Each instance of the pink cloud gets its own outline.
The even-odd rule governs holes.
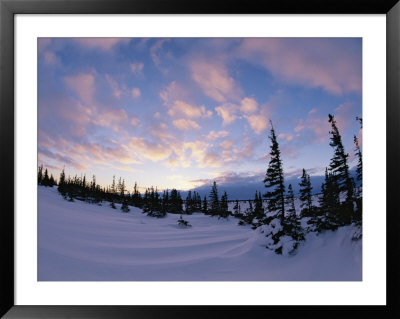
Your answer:
[[[278,138],[283,139],[289,142],[293,140],[294,138],[295,137],[291,134],[284,133],[280,133],[278,136]]]
[[[206,140],[210,140],[211,141],[221,138],[223,138],[229,135],[229,132],[227,131],[220,131],[216,132],[213,130],[211,130],[205,137]]]
[[[216,168],[221,167],[225,164],[223,159],[220,154],[216,153],[206,153],[202,159],[199,165],[200,168]]]
[[[40,162],[41,162],[46,166],[50,165],[57,168],[57,170],[59,170],[65,166],[72,167],[78,170],[78,171],[82,171],[88,168],[89,166],[85,163],[81,161],[78,161],[71,157],[63,154],[56,151],[54,152],[47,149],[43,149],[39,148],[38,151],[38,155]],[[54,165],[49,164],[54,162]]]
[[[238,118],[237,112],[239,108],[237,105],[231,103],[228,103],[215,107],[215,110],[220,117],[221,117],[223,121],[222,125],[225,126],[231,124]]]
[[[235,55],[252,61],[261,64],[283,81],[303,85],[310,87],[320,87],[329,92],[338,95],[349,92],[361,92],[362,79],[361,72],[361,56],[357,51],[349,47],[345,50],[340,42],[330,39],[281,39],[277,38],[271,39],[249,39],[244,39]]]
[[[260,134],[264,132],[268,126],[268,119],[267,115],[263,114],[257,114],[253,115],[246,115],[244,116],[247,120],[251,128],[256,134]]]
[[[99,163],[107,165],[108,163],[113,162],[127,164],[139,163],[132,156],[129,152],[127,147],[115,141],[110,141],[112,146],[105,146],[97,144],[92,142],[74,146],[71,151],[74,151],[78,154],[85,154],[89,157],[91,161],[95,161]]]
[[[83,47],[90,49],[98,49],[107,52],[111,52],[115,46],[119,45],[120,44],[125,44],[129,43],[130,39],[128,38],[75,38],[73,39]]]
[[[245,97],[247,98],[242,99],[240,107],[240,111],[247,114],[256,112],[258,108],[258,104],[256,100],[253,98]]]
[[[285,157],[292,158],[292,159],[297,157],[298,155],[297,149],[295,147],[287,145],[285,145],[281,147],[281,153],[283,157]]]
[[[130,123],[134,126],[136,126],[140,124],[140,120],[136,117],[132,117]]]
[[[140,97],[141,93],[140,89],[138,88],[132,88],[131,90],[131,94],[133,98],[137,98]]]
[[[235,149],[234,152],[236,160],[240,160],[245,159],[252,158],[254,154],[255,148],[255,142],[250,139],[251,138],[245,137],[244,138],[243,143],[240,149]]]
[[[60,101],[59,107],[60,106],[57,110],[62,118],[66,120],[70,123],[76,125],[70,126],[75,136],[82,136],[86,134],[86,127],[92,120],[93,113],[94,113],[92,108],[82,104],[78,101],[68,99]],[[79,116],[76,115],[79,114]]]
[[[329,138],[329,132],[331,128],[331,126],[329,122],[328,121],[328,117],[320,117],[308,116],[305,120],[301,119],[297,120],[297,124],[295,128],[294,127],[294,131],[298,133],[304,131],[304,130],[308,130],[312,131],[315,137],[314,141],[318,143],[322,142],[326,142]]]
[[[99,126],[112,128],[115,132],[119,132],[120,130],[120,124],[128,121],[128,117],[124,109],[114,109],[112,110],[106,110],[100,114],[96,114],[92,119],[92,123]]]
[[[205,94],[215,100],[215,101],[223,103],[229,101],[233,101],[238,100],[242,92],[242,91],[235,82],[233,78],[229,75],[227,69],[221,64],[198,61],[196,60],[191,63],[190,68],[192,73],[192,77],[195,82],[200,86]]]
[[[43,52],[43,56],[45,64],[50,65],[58,65],[60,64],[60,60],[54,52],[48,50]]]
[[[125,90],[126,92],[126,87],[124,87],[120,88],[120,87],[118,84],[110,75],[106,74],[106,76],[105,76],[110,86],[113,93],[113,96],[119,99],[124,92]]]
[[[350,127],[357,127],[358,123],[356,121],[356,116],[359,116],[357,106],[353,103],[349,102],[345,102],[337,107],[335,110],[335,118],[340,132],[344,132],[346,130]]]
[[[200,129],[200,127],[196,122],[192,120],[183,119],[173,120],[173,125],[180,130],[186,131],[189,130],[195,130]]]
[[[222,125],[225,126],[233,123],[237,119],[246,119],[252,130],[257,134],[261,134],[267,128],[269,119],[268,115],[269,111],[267,105],[265,105],[259,110],[258,102],[254,98],[246,97],[241,100],[239,104],[227,103],[216,107],[215,110],[220,117],[221,117],[223,121]]]
[[[64,81],[69,88],[86,104],[91,104],[93,101],[93,97],[95,89],[95,80],[93,75],[88,73],[82,73],[72,76],[68,76],[64,77]]]
[[[46,49],[51,43],[51,38],[38,38],[38,43],[37,41],[38,47],[38,51],[39,53],[43,53]]]
[[[159,94],[160,97],[163,102],[164,105],[170,107],[177,101],[187,101],[190,97],[187,89],[186,89],[176,82],[177,81],[172,81],[169,85],[164,88]]]
[[[200,106],[200,107],[192,105],[189,104],[178,100],[179,101],[175,101],[173,105],[169,108],[168,113],[171,117],[179,116],[183,116],[189,118],[205,118],[210,117],[212,116],[212,112],[208,110],[206,110],[205,106]]]
[[[219,144],[220,147],[224,149],[229,149],[233,148],[233,140],[229,139],[228,139],[226,140],[225,140]]]
[[[94,163],[111,167],[115,167],[113,163],[128,164],[141,163],[133,157],[129,152],[128,148],[122,144],[112,140],[108,142],[108,146],[92,142],[87,142],[75,144],[70,144],[62,149],[59,145],[55,148],[61,153],[66,154],[75,162],[79,162],[84,167],[88,167],[93,166]],[[61,164],[71,164],[69,163],[61,162]]]
[[[165,143],[169,142],[172,140],[176,140],[175,136],[169,133],[167,124],[166,124],[162,122],[155,122],[157,123],[153,123],[150,127],[149,130],[153,137],[154,137],[157,139],[159,139]]]
[[[129,144],[130,149],[134,151],[138,156],[149,159],[156,162],[167,159],[170,154],[171,154],[171,150],[164,145],[159,143],[156,143],[148,141],[143,138],[133,137]]]

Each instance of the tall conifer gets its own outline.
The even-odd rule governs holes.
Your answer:
[[[269,163],[264,180],[265,186],[268,190],[264,196],[268,201],[268,205],[267,207],[269,212],[276,212],[276,216],[283,222],[285,209],[284,199],[285,191],[283,171],[282,162],[280,155],[279,145],[277,141],[276,135],[271,121],[270,120],[271,128],[269,138],[271,142],[270,150],[270,159]]]
[[[345,198],[345,204],[339,212],[339,217],[342,223],[347,224],[349,223],[352,217],[353,213],[354,189],[354,182],[349,174],[349,168],[347,162],[349,155],[345,152],[341,136],[337,127],[336,122],[333,115],[329,114],[329,122],[331,125],[332,130],[330,132],[331,136],[330,141],[330,146],[334,148],[334,155],[331,160],[329,168],[332,175],[333,180],[337,185],[339,192],[344,192],[346,197]]]

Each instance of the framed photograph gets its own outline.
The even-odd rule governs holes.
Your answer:
[[[1,284],[1,314],[6,318],[35,317],[188,317],[248,315],[256,312],[307,317],[311,311],[349,317],[373,312],[379,317],[392,317],[399,313],[394,294],[397,277],[394,203],[399,155],[397,150],[399,90],[399,25],[400,5],[395,1],[351,1],[344,7],[331,0],[317,5],[308,1],[296,1],[225,6],[206,2],[189,4],[181,1],[15,1],[1,1],[1,113],[3,180],[2,197],[3,250]]]

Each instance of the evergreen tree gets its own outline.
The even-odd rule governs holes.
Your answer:
[[[207,214],[208,209],[207,204],[207,200],[205,195],[203,201],[202,212],[203,214]]]
[[[38,185],[41,185],[43,180],[43,165],[41,165],[40,167],[39,165],[38,172]]]
[[[336,182],[336,179],[333,178],[331,173],[329,173],[327,167],[325,170],[325,178],[324,182],[321,187],[322,194],[319,199],[320,209],[320,216],[311,216],[313,217],[309,222],[309,224],[313,224],[316,226],[316,230],[320,231],[326,229],[336,229],[338,225],[338,210],[340,209],[339,188]]]
[[[362,155],[359,144],[358,138],[354,135],[355,152],[358,159],[358,161],[356,171],[356,176],[357,180],[361,182],[362,180]]]
[[[142,208],[142,212],[148,214],[150,211],[150,198],[149,189],[146,189],[143,197]]]
[[[128,205],[128,202],[126,198],[124,198],[122,202],[121,208],[121,212],[122,211],[126,213],[130,211],[130,209]]]
[[[300,185],[300,197],[302,212],[305,216],[310,216],[312,213],[312,193],[311,195],[312,188],[310,180],[310,176],[309,176],[304,168],[303,167]]]
[[[132,196],[132,202],[133,206],[137,207],[141,207],[141,193],[139,191],[137,184],[137,182],[135,182],[134,188]]]
[[[189,191],[186,198],[185,205],[185,213],[188,214],[192,214],[193,210],[193,205],[192,194],[190,190]]]
[[[243,218],[244,222],[250,224],[252,223],[254,217],[254,213],[253,204],[251,200],[248,200],[249,206],[246,210],[245,213],[246,213]]]
[[[176,189],[172,189],[170,193],[169,208],[169,213],[176,214],[182,214],[183,212],[183,207],[182,209],[183,202],[180,194]]]
[[[66,193],[65,186],[65,173],[63,168],[60,174],[59,182],[58,186],[58,190],[61,194],[62,195],[65,197]]]
[[[42,185],[46,186],[50,186],[50,180],[48,175],[48,171],[46,167],[44,174],[42,182]]]
[[[294,199],[294,195],[291,183],[288,187],[288,194],[286,198],[287,215],[284,222],[283,227],[283,233],[291,237],[293,241],[292,253],[296,250],[300,242],[301,241],[305,240],[304,233],[299,219],[296,213]]]
[[[229,213],[228,208],[228,196],[226,192],[224,192],[224,193],[221,197],[220,208],[220,212],[219,214],[220,216],[225,218],[228,217]]]
[[[126,188],[124,179],[123,178],[121,183],[121,177],[119,180],[120,183],[119,188],[120,197],[123,198],[125,196]]]
[[[356,117],[356,120],[359,121],[361,127],[362,129],[362,118],[358,117]]]
[[[240,217],[242,216],[241,212],[241,208],[238,199],[237,201],[236,199],[235,204],[233,208],[234,212],[233,213],[235,217]]]
[[[217,186],[215,181],[214,180],[213,185],[209,196],[210,198],[210,210],[211,215],[218,215],[220,211],[220,204],[218,195],[218,191]]]
[[[113,180],[112,182],[111,189],[110,189],[113,196],[116,192],[116,187],[115,180],[115,176],[113,176]]]
[[[346,196],[344,205],[342,205],[341,209],[338,217],[343,224],[349,224],[351,220],[354,210],[353,206],[354,196],[354,182],[349,174],[349,169],[347,161],[349,155],[345,152],[340,133],[337,127],[336,122],[333,115],[329,114],[329,123],[331,123],[332,130],[330,132],[331,136],[330,140],[330,146],[334,148],[334,155],[331,160],[329,168],[336,183],[340,192],[344,192]]]
[[[199,212],[202,211],[202,203],[201,199],[200,194],[195,191],[194,190],[193,197],[193,211]]]
[[[358,163],[356,169],[356,177],[360,185],[355,195],[356,199],[355,198],[357,208],[353,218],[358,224],[361,220],[362,214],[362,156],[357,137],[355,136],[354,135],[354,140],[356,156],[358,157]]]
[[[274,212],[279,219],[283,221],[285,209],[284,199],[285,191],[283,171],[282,163],[280,155],[279,145],[277,141],[276,135],[271,121],[270,120],[271,126],[270,137],[271,143],[270,159],[269,163],[264,180],[265,186],[268,190],[264,196],[268,201],[267,207],[269,212]]]
[[[166,213],[169,211],[169,193],[168,189],[166,190],[164,190],[163,193],[161,201],[162,205],[162,211]]]
[[[51,187],[55,185],[56,185],[55,179],[54,178],[52,174],[50,176],[49,182],[49,186],[51,186]]]

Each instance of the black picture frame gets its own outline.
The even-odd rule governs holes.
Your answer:
[[[6,318],[163,318],[231,317],[236,316],[248,318],[255,315],[310,317],[318,316],[340,318],[368,316],[375,318],[400,318],[397,288],[399,281],[398,245],[399,239],[395,234],[399,219],[395,199],[397,195],[396,183],[399,178],[398,164],[400,160],[398,144],[400,133],[400,66],[399,62],[400,52],[400,3],[396,0],[315,0],[251,1],[240,2],[167,0],[35,0],[0,0],[1,43],[0,60],[0,151],[1,208],[0,219],[1,264],[0,285],[0,315]],[[233,13],[262,14],[385,14],[387,23],[386,43],[387,47],[387,67],[386,144],[387,148],[386,161],[387,192],[386,198],[387,238],[387,306],[155,306],[41,306],[15,305],[14,300],[14,195],[14,176],[15,172],[14,159],[14,14],[44,14],[117,14],[126,13],[147,14],[228,14]]]

